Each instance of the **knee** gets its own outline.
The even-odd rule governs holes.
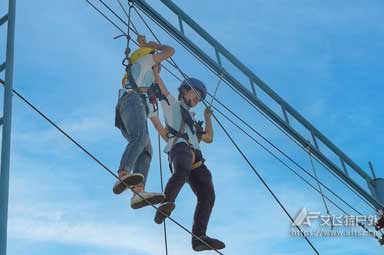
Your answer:
[[[148,139],[148,134],[144,131],[146,130],[142,130],[138,131],[134,134],[131,135],[130,140],[132,142],[137,144],[144,150],[145,146],[146,147]],[[152,153],[150,150],[150,155],[152,155]]]
[[[151,161],[152,158],[153,152],[153,150],[151,144],[152,143],[148,140],[150,139],[147,140],[147,145],[145,147],[144,151]]]
[[[212,208],[214,206],[215,202],[215,193],[213,189],[206,189],[201,192],[199,192],[199,194],[197,198],[198,199],[198,203],[206,204],[210,206]]]
[[[182,181],[186,182],[189,178],[189,171],[186,169],[174,167],[174,171],[172,177],[181,181]]]

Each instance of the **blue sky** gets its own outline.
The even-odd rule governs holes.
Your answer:
[[[383,13],[384,5],[381,1],[295,1],[225,1],[200,4],[190,1],[176,1],[182,8],[353,159],[364,169],[368,169],[366,161],[373,160],[378,176],[383,177],[381,150],[384,144],[382,98],[384,91],[382,84],[384,39]],[[154,210],[150,207],[135,212],[129,208],[129,193],[116,197],[110,191],[115,180],[15,97],[14,105],[9,222],[9,254],[63,254],[100,255],[121,253],[135,255],[164,254],[162,227],[153,223]],[[17,13],[15,68],[15,88],[28,98],[112,169],[116,169],[125,144],[119,132],[113,125],[116,98],[123,70],[121,64],[125,44],[124,40],[111,40],[119,33],[83,1],[33,1],[17,0]],[[223,254],[281,254],[300,255],[313,254],[304,240],[289,236],[290,224],[288,219],[219,129],[216,123],[215,143],[202,148],[213,175],[217,198],[208,233],[225,241],[227,246]],[[225,124],[289,211],[294,216],[304,207],[310,210],[324,210],[319,196],[285,168],[223,120]],[[262,117],[225,86],[221,86],[217,97],[310,170],[308,157]],[[313,242],[322,254],[383,254],[382,248],[372,238],[313,238]],[[212,93],[218,80],[170,38],[153,25],[162,42],[175,46],[176,50],[175,60],[186,73],[204,80]],[[190,228],[196,198],[186,185],[178,198],[174,218]],[[362,212],[372,214],[372,210],[316,163],[320,178]],[[190,246],[190,237],[172,223],[168,223],[169,244],[170,254],[194,254]],[[155,151],[147,187],[151,192],[160,190],[156,135],[151,127],[151,135]],[[156,0],[149,2],[175,25],[178,20]],[[163,71],[163,78],[174,93],[179,82]],[[153,40],[135,15],[134,20],[141,32]],[[5,41],[0,40],[1,58],[5,55]],[[165,155],[162,155],[166,177],[169,177]],[[188,34],[205,49],[211,50],[193,35]],[[110,1],[111,5],[123,15],[115,1]],[[1,13],[7,7],[3,0],[0,6]],[[341,214],[334,206],[330,206],[332,213]],[[5,38],[5,28],[0,28],[1,38]],[[201,116],[203,108],[197,108],[197,115]]]

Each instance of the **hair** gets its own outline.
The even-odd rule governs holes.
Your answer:
[[[183,93],[187,92],[192,89],[188,86],[183,86],[178,89],[179,91],[178,100],[181,100],[182,98]]]

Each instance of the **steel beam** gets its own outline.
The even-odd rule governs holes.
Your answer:
[[[315,137],[333,152],[354,171],[359,175],[371,186],[373,179],[343,152],[338,148],[324,135],[275,92],[255,74],[216,40],[181,9],[170,0],[159,0],[180,18],[183,23],[187,25],[198,34],[217,51],[220,56],[224,57],[235,66],[246,76],[268,95],[288,113],[301,124]],[[212,58],[168,21],[144,0],[134,0],[135,4],[178,41],[184,45],[193,54],[217,74],[221,73],[222,68],[220,64]],[[233,76],[228,72],[222,77],[252,103],[270,117],[276,123],[286,131],[304,147],[308,147],[308,140],[303,137],[294,127],[289,126],[285,120],[259,99]],[[313,154],[350,186],[359,193],[371,204],[378,209],[384,208],[383,203],[379,202],[364,189],[342,171],[339,165],[334,162],[314,146],[310,145],[310,148]]]
[[[2,149],[1,147],[1,163],[0,186],[0,255],[6,255],[7,247],[7,231],[8,209],[9,183],[10,154],[11,136],[12,97],[13,81],[14,55],[15,22],[16,8],[16,0],[9,0],[8,11],[7,45],[6,54],[6,60],[7,66],[5,74],[5,82],[3,115]]]

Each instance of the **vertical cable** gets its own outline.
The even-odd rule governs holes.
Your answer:
[[[163,192],[164,191],[163,176],[162,162],[161,147],[161,141],[160,134],[158,134],[158,152],[160,171],[160,176],[161,192]],[[163,223],[164,238],[166,255],[168,255],[168,245],[167,236],[166,219]],[[159,112],[157,112],[157,116],[159,117]]]

